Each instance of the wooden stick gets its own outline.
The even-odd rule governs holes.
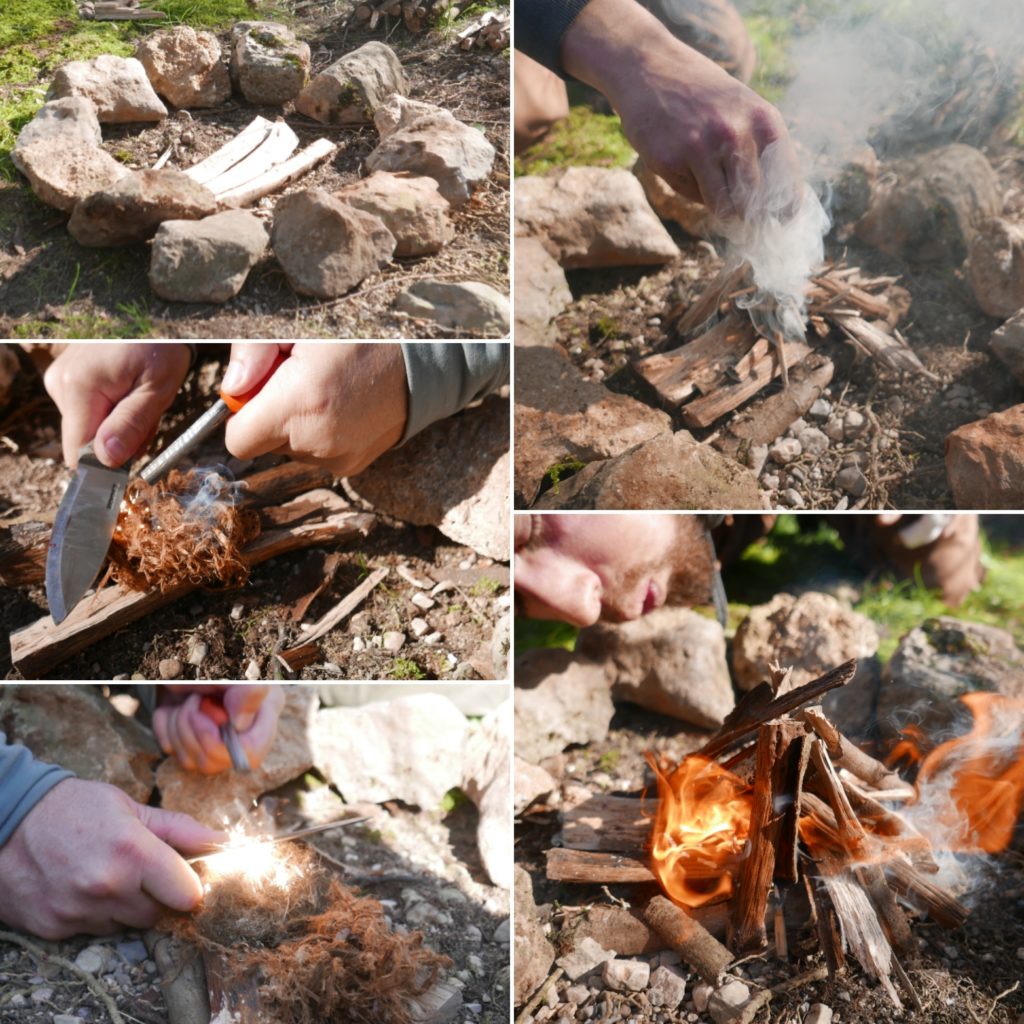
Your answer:
[[[616,854],[571,850],[556,847],[546,851],[546,875],[549,880],[580,883],[608,884],[650,882],[656,881],[654,874],[643,861],[620,854]]]
[[[289,158],[298,146],[299,142],[297,135],[285,122],[279,121],[274,123],[270,131],[261,144],[243,159],[216,177],[206,183],[206,187],[220,199],[229,194],[254,181]]]
[[[305,635],[302,646],[319,639],[325,635],[360,605],[374,588],[389,574],[387,566],[376,570],[315,623]],[[290,652],[284,651],[285,656]]]
[[[703,327],[717,311],[726,296],[740,288],[751,269],[749,264],[745,262],[737,267],[723,266],[697,299],[691,304],[675,326],[678,336],[685,337],[696,332]]]
[[[779,824],[776,846],[775,869],[775,879],[794,883],[798,881],[799,875],[798,857],[799,853],[799,821],[802,811],[804,781],[810,757],[811,741],[809,736],[801,735],[795,739],[787,753],[786,764],[787,776],[780,791],[790,797],[791,801],[785,809]]]
[[[202,161],[184,170],[184,173],[200,184],[205,185],[241,161],[262,144],[273,129],[273,122],[258,116],[234,138]]]
[[[941,379],[926,369],[912,349],[898,337],[886,333],[859,317],[831,312],[826,315],[854,344],[860,350],[895,371],[915,373],[933,381]]]
[[[217,194],[221,204],[239,207],[248,205],[304,175],[317,164],[331,156],[339,147],[325,137],[315,141],[290,159],[279,164],[259,177],[250,181],[243,186]]]
[[[902,789],[907,785],[898,774],[848,740],[824,714],[820,707],[810,707],[802,710],[795,716],[810,726],[826,745],[829,756],[837,768],[845,768],[876,789]]]
[[[655,931],[709,984],[716,985],[733,958],[729,950],[715,939],[706,929],[679,907],[663,896],[655,896],[648,903],[643,912],[644,921]]]

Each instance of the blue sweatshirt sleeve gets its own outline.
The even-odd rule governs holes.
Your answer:
[[[7,743],[5,734],[0,731],[0,849],[4,845],[30,811],[52,788],[65,779],[73,777],[73,773],[59,767],[36,760],[25,746]]]
[[[402,343],[409,393],[409,408],[403,443],[433,423],[451,416],[472,402],[496,391],[509,382],[510,346],[508,342],[478,343]]]
[[[567,77],[562,67],[560,54],[562,37],[590,0],[514,0],[515,47],[557,74]]]

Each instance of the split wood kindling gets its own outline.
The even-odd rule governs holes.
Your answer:
[[[906,821],[896,806],[913,797],[913,790],[889,768],[849,741],[814,702],[853,677],[857,665],[849,662],[804,685],[780,694],[767,682],[748,693],[698,754],[732,770],[749,785],[750,820],[744,852],[737,865],[729,865],[735,889],[694,910],[659,895],[651,899],[642,913],[649,926],[705,978],[724,971],[733,956],[765,951],[771,942],[781,958],[788,954],[787,925],[782,908],[805,902],[784,899],[787,892],[806,894],[807,923],[816,930],[830,978],[843,968],[849,953],[875,978],[898,1007],[906,997],[916,1006],[919,999],[898,959],[913,950],[909,907],[949,929],[963,925],[968,910],[929,876],[936,870],[929,842]],[[560,846],[547,851],[547,877],[559,881],[612,884],[648,883],[657,879],[648,855],[656,803],[648,799],[604,795],[591,797],[564,811]],[[723,948],[699,923],[714,905],[727,907],[727,960],[717,951]]]

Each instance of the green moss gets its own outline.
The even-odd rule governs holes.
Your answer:
[[[459,807],[469,802],[469,798],[460,788],[456,787],[445,793],[440,802],[440,810],[446,815],[450,813]]]
[[[531,649],[540,648],[560,648],[568,650],[574,650],[578,632],[577,628],[566,623],[550,620],[536,620],[517,616],[514,625],[514,651],[516,657]]]
[[[568,459],[554,464],[546,471],[545,478],[550,484],[550,489],[557,495],[559,486],[562,479],[571,476],[585,467],[585,463],[576,459]]]
[[[493,577],[483,576],[474,584],[470,591],[472,596],[492,596],[502,589],[504,585],[501,581]]]
[[[626,139],[617,116],[597,113],[587,106],[570,107],[569,117],[554,127],[548,137],[537,144],[515,161],[516,175],[542,174],[554,168],[568,166],[590,166],[623,167],[630,166],[637,156]]]
[[[611,749],[600,756],[598,763],[598,767],[603,771],[610,773],[614,771],[618,765],[621,757],[620,751],[616,749]]]
[[[605,342],[614,339],[619,333],[620,329],[617,320],[613,317],[606,315],[599,318],[590,328],[591,341],[597,343]]]
[[[419,680],[427,678],[423,670],[414,660],[405,658],[396,658],[393,662],[387,678],[396,679],[406,679]]]

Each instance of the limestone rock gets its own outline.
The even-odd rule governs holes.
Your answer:
[[[514,259],[515,263],[515,318],[517,325],[527,323],[545,326],[571,303],[573,298],[563,269],[538,239],[530,237],[516,238]]]
[[[308,44],[299,41],[291,29],[280,23],[261,21],[236,23],[231,32],[230,59],[231,78],[246,100],[254,104],[281,106],[298,96],[308,81],[310,65],[310,50]]]
[[[132,171],[109,186],[93,192],[82,199],[75,205],[68,227],[69,232],[82,245],[100,247],[123,245],[145,240],[153,235],[161,223],[168,220],[197,220],[212,214],[217,208],[216,196],[182,172],[170,169],[152,170]]]
[[[275,740],[261,766],[248,774],[227,772],[211,776],[185,771],[175,757],[164,760],[156,773],[163,808],[186,812],[211,827],[223,827],[226,820],[230,825],[245,817],[257,797],[303,775],[314,766],[313,725],[318,702],[314,689],[302,686],[288,686]]]
[[[438,183],[441,194],[454,208],[465,204],[476,187],[490,175],[496,153],[494,148],[482,132],[458,120],[449,112],[438,107],[394,94],[375,112],[374,121],[382,140],[367,158],[365,164],[368,171],[405,171],[434,178]]]
[[[992,334],[989,344],[990,350],[1010,371],[1019,382],[1024,386],[1024,302],[1021,311],[1011,318]]]
[[[602,981],[606,987],[622,992],[636,992],[643,991],[647,986],[650,979],[650,965],[645,961],[623,960],[614,959],[605,961],[602,967]]]
[[[514,813],[518,815],[537,799],[550,793],[558,788],[558,783],[546,770],[539,766],[531,764],[520,757],[514,756]]]
[[[339,790],[346,802],[382,802],[395,799],[429,810],[435,809],[448,791],[461,785],[463,778],[463,754],[469,722],[448,698],[431,692],[388,700],[382,700],[359,706],[321,709],[315,723],[315,765]]]
[[[685,979],[678,968],[666,966],[660,966],[651,973],[648,995],[649,1000],[653,1006],[658,1006],[670,1011],[675,1010],[682,1002],[685,997],[686,989]]]
[[[509,461],[508,400],[496,395],[454,416],[435,423],[400,447],[387,452],[349,482],[357,494],[382,512],[417,525],[433,525],[454,541],[467,545],[484,555],[505,562],[510,556],[508,541],[509,514],[507,492]]]
[[[515,364],[515,491],[517,508],[529,506],[535,500],[547,472],[553,465],[569,461],[590,462],[615,456],[642,442],[671,430],[670,416],[630,397],[614,393],[602,385],[585,380],[560,347],[517,346]]]
[[[97,190],[112,186],[130,172],[101,148],[83,144],[79,140],[59,138],[40,139],[19,149],[16,155],[17,166],[27,179],[33,191],[40,200],[60,210],[70,213],[79,200]]]
[[[437,252],[454,237],[455,229],[449,216],[450,204],[440,194],[438,184],[433,178],[380,171],[334,193],[335,197],[380,218],[396,240],[395,256],[401,258],[419,256]]]
[[[59,765],[85,779],[105,782],[117,786],[138,802],[147,803],[153,790],[155,765],[162,755],[153,735],[133,719],[122,715],[91,687],[62,685],[7,686],[0,690],[0,727],[9,743],[23,743],[39,760]]]
[[[263,222],[245,210],[230,210],[199,220],[173,220],[162,223],[154,239],[149,270],[149,282],[156,295],[171,301],[196,302],[224,302],[238,294],[245,282],[249,272],[266,250],[268,235]]]
[[[953,144],[889,165],[876,185],[869,209],[857,224],[856,235],[862,241],[890,255],[915,261],[958,264],[962,262],[981,224],[999,214],[1002,203],[998,180],[987,158],[980,151],[961,144]]]
[[[540,238],[562,266],[568,268],[593,268],[665,264],[676,258],[678,249],[648,203],[642,185],[628,170],[590,167],[571,167],[543,176],[526,176],[516,179],[516,235],[532,235]]]
[[[554,950],[546,937],[534,899],[531,878],[522,867],[514,865],[515,930],[514,935],[514,1002],[517,1007],[526,1002],[547,978],[549,970],[554,960]]]
[[[47,99],[57,99],[79,95],[92,101],[100,123],[129,123],[158,121],[167,116],[167,110],[152,87],[141,62],[136,59],[105,54],[88,61],[71,61],[58,68],[53,77]]]
[[[511,311],[508,297],[485,283],[468,281],[458,282],[425,279],[416,282],[399,295],[395,304],[397,309],[417,318],[431,320],[457,332],[458,336],[505,337],[509,332]]]
[[[647,200],[652,208],[662,220],[674,221],[688,234],[696,238],[710,239],[714,234],[712,215],[703,204],[687,198],[678,193],[664,180],[647,167],[642,158],[638,157],[632,168],[632,172],[640,182]]]
[[[715,1024],[727,1024],[750,999],[750,988],[745,984],[737,980],[729,980],[716,990],[708,1002],[708,1010]]]
[[[505,889],[512,888],[512,861],[509,854],[513,845],[511,809],[512,795],[509,770],[512,744],[512,703],[508,700],[486,715],[481,721],[471,724],[465,750],[461,788],[478,808],[477,843],[483,865],[493,883]]]
[[[537,504],[537,508],[594,509],[756,509],[761,507],[760,490],[755,475],[709,445],[696,442],[687,431],[664,433],[606,461],[593,463],[545,494]]]
[[[557,962],[569,979],[574,981],[588,973],[596,967],[615,957],[615,951],[606,950],[594,940],[589,938],[584,938],[573,947],[569,952],[558,958]]]
[[[534,649],[515,660],[515,748],[518,756],[531,763],[537,763],[573,744],[581,744],[605,738],[614,710],[610,690],[610,680],[605,666],[561,649]]]
[[[1019,509],[1024,507],[1024,405],[1018,405],[975,422],[964,425],[947,436],[945,444],[945,458],[947,474],[956,505],[962,509]]]
[[[230,98],[231,86],[227,67],[222,61],[221,47],[213,32],[197,31],[185,24],[157,32],[140,41],[135,56],[142,64],[155,90],[176,108],[206,108],[218,106]]]
[[[599,624],[582,631],[577,642],[576,653],[598,662],[610,662],[614,667],[614,697],[707,728],[717,728],[736,704],[728,668],[724,634],[718,622],[683,607],[663,607],[633,621],[612,625]]]
[[[979,306],[987,315],[1008,318],[1024,308],[1024,224],[996,217],[983,223],[971,243],[969,253],[968,278]]]
[[[316,75],[296,99],[295,107],[298,112],[326,124],[359,124],[371,122],[377,109],[393,94],[408,95],[409,87],[400,62],[393,50],[382,42],[374,40],[345,55]]]
[[[92,101],[83,96],[70,96],[65,98],[47,102],[37,112],[34,117],[19,133],[12,155],[12,160],[19,170],[23,170],[19,156],[20,151],[37,142],[54,142],[63,141],[77,144],[83,147],[99,147],[102,142],[102,131]]]
[[[588,937],[605,949],[611,949],[624,956],[649,955],[661,949],[664,943],[643,920],[638,909],[628,910],[617,905],[595,904],[577,921],[573,921],[570,927],[573,941],[578,944]]]
[[[323,190],[315,189],[288,194],[275,207],[271,244],[291,286],[298,294],[328,299],[344,295],[390,261],[395,249],[395,239],[379,218],[340,201]]]

